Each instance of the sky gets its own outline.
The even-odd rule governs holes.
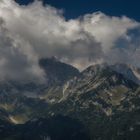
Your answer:
[[[140,10],[139,5],[140,7],[140,1],[138,0],[43,0],[44,4],[49,4],[59,9],[63,9],[65,11],[64,16],[68,19],[72,18],[76,18],[80,16],[88,13],[92,13],[97,11],[101,11],[106,14],[114,16],[120,16],[125,15],[136,20],[140,21]],[[21,4],[26,5],[34,1],[32,0],[16,0],[17,2]]]
[[[44,2],[36,0],[34,2],[22,0],[18,0],[18,3],[13,0],[1,0],[0,3],[0,70],[0,80],[34,81],[40,82],[44,82],[45,73],[39,65],[39,60],[42,58],[46,58],[55,56],[58,60],[72,65],[80,70],[84,69],[90,65],[102,63],[114,64],[119,63],[123,63],[135,66],[140,68],[140,29],[138,1],[129,1],[121,0],[110,2],[106,2],[86,0],[85,2],[79,0],[73,1],[55,0],[48,0]]]

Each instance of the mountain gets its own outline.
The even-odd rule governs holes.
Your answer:
[[[137,83],[132,80],[131,80],[124,75],[112,69],[112,66],[106,65],[94,65],[96,66],[91,66],[89,67],[81,73],[81,75],[67,82],[64,86],[63,95],[63,99],[61,100],[65,100],[65,98],[69,98],[69,96],[75,96],[73,97],[90,94],[97,95],[101,94],[102,97],[104,93],[106,97],[107,96],[112,96],[116,93],[114,92],[119,92],[120,96],[123,95],[128,92],[132,91],[139,86]],[[116,99],[115,100],[116,102]]]
[[[137,67],[126,64],[115,64],[117,65],[112,65],[111,68],[117,72],[123,74],[126,78],[131,80],[139,84],[140,84],[140,68],[137,68]]]
[[[41,140],[48,139],[55,140],[61,140],[65,139],[70,140],[123,140],[137,140],[140,136],[140,98],[139,69],[129,65],[121,64],[110,65],[106,64],[99,64],[90,66],[80,73],[76,68],[67,64],[60,62],[54,58],[46,59],[41,59],[39,63],[41,68],[43,68],[46,75],[47,82],[42,85],[37,85],[34,83],[22,84],[9,82],[0,84],[0,124],[5,127],[1,129],[1,132],[5,132],[5,135],[0,134],[2,140],[8,139],[11,140],[36,140],[34,139]]]
[[[116,140],[125,139],[129,139],[136,138],[135,134],[139,136],[139,132],[140,128],[137,124],[139,124],[139,120],[140,114],[138,113],[140,108],[139,104],[140,100],[139,83],[135,82],[125,75],[122,74],[116,70],[112,69],[112,66],[104,64],[102,65],[97,65],[91,66],[82,72],[80,76],[72,79],[65,84],[63,92],[63,98],[57,103],[50,108],[50,114],[62,114],[76,118],[82,122],[88,129],[89,134],[90,132],[91,139],[111,140],[112,138]],[[135,125],[136,129],[133,127]],[[121,125],[117,124],[120,123]],[[131,122],[131,124],[128,123]]]
[[[39,63],[41,67],[42,68],[43,68],[46,74],[46,78],[48,82],[47,81],[47,86],[44,91],[39,94],[39,97],[42,99],[44,99],[48,102],[53,103],[57,102],[62,98],[63,94],[62,95],[63,86],[66,82],[75,77],[79,75],[81,75],[80,74],[79,70],[70,65],[64,63],[59,61],[54,57],[53,58],[47,59],[41,59]]]
[[[63,84],[70,79],[78,75],[79,75],[79,73],[78,69],[77,69],[72,66],[59,61],[54,57],[50,58],[44,59],[40,59],[39,63],[41,68],[43,68],[43,70],[44,70],[46,74],[46,78],[48,81],[47,85],[48,83],[50,86],[54,86],[54,84],[57,85],[61,85]]]
[[[74,78],[66,82],[66,83],[64,86],[63,93],[63,97],[60,101],[59,103],[69,100],[71,98],[76,98],[76,102],[78,99],[79,98],[84,98],[83,102],[85,102],[86,98],[84,97],[88,97],[89,98],[88,101],[92,98],[98,97],[104,99],[109,104],[116,105],[120,103],[120,101],[124,99],[125,94],[127,95],[128,92],[132,92],[136,90],[139,86],[138,84],[129,79],[126,79],[125,76],[111,69],[113,68],[107,65],[94,65],[96,66],[91,66],[82,72],[80,76]],[[82,100],[80,99],[79,99],[80,101]],[[98,99],[94,100],[97,101],[97,100]]]

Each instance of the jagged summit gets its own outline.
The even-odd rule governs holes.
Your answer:
[[[121,63],[111,64],[104,63],[100,64],[92,65],[85,69],[83,72],[83,73],[87,74],[85,73],[91,74],[89,73],[93,74],[91,75],[96,74],[106,69],[108,71],[114,71],[121,74],[127,78],[128,79],[129,79],[138,84],[140,84],[140,68],[138,68],[134,66],[127,64]]]
[[[57,58],[54,57],[50,58],[40,59],[39,63],[41,67],[42,68],[43,68],[46,74],[46,77],[49,81],[50,84],[52,81],[52,84],[57,83],[61,84],[60,85],[62,84],[71,78],[75,76],[79,75],[79,73],[78,69],[77,69],[72,66],[68,64],[66,64],[62,62],[60,62]]]

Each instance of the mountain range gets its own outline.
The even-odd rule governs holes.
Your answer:
[[[55,58],[46,58],[39,61],[40,67],[44,70],[46,82],[38,85],[36,81],[32,82],[22,82],[12,81],[0,82],[0,140],[138,140],[140,136],[140,69],[131,65],[123,64],[116,64],[110,65],[105,63],[101,64],[92,65],[80,72],[79,70],[72,66],[59,61]]]

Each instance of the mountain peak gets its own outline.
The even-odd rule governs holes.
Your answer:
[[[82,73],[87,75],[92,76],[96,75],[96,74],[101,72],[105,70],[109,71],[107,72],[111,71],[109,72],[113,71],[123,75],[126,78],[133,81],[134,82],[138,84],[140,84],[140,69],[136,67],[129,64],[121,63],[111,64],[104,63],[100,64],[92,65],[85,69]]]
[[[49,83],[57,83],[62,84],[71,78],[73,78],[75,76],[79,75],[79,70],[72,66],[68,64],[64,63],[60,61],[55,57],[50,58],[40,59],[39,63],[41,68],[43,68],[43,70],[44,70],[46,74],[46,78],[49,79]]]
[[[111,65],[111,69],[121,74],[122,74],[127,78],[138,84],[140,84],[140,69],[134,66],[127,64],[120,63],[118,64]]]

